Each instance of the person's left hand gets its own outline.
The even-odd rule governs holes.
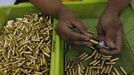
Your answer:
[[[99,39],[99,41],[103,41],[105,42],[107,46],[111,48],[110,50],[104,49],[100,49],[100,52],[107,55],[112,55],[119,54],[121,51],[122,46],[123,34],[123,26],[119,18],[116,14],[112,13],[104,13],[101,17],[98,23],[97,28]]]

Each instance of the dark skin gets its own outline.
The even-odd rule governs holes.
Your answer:
[[[60,37],[67,41],[69,41],[74,44],[79,45],[88,46],[86,47],[90,47],[93,45],[87,41],[94,37],[90,34],[89,34],[87,29],[78,17],[74,14],[58,0],[30,0],[32,3],[38,7],[43,11],[48,14],[57,18],[58,18],[59,21],[57,25],[56,30]],[[112,55],[119,54],[121,50],[122,46],[123,32],[123,26],[119,18],[120,13],[127,7],[130,1],[131,0],[108,0],[108,4],[105,10],[100,18],[99,22],[98,23],[97,29],[100,42],[101,41],[105,41],[107,46],[108,46],[112,49],[110,51],[105,49],[100,49],[100,53],[101,52],[108,55]],[[75,32],[71,29],[75,29],[74,28],[79,30],[81,32],[79,33]]]
[[[128,5],[130,1],[131,0],[109,0],[108,3],[108,4],[101,17],[100,18],[100,19],[97,26],[97,30],[99,38],[99,40],[104,41],[105,41],[107,46],[111,48],[111,50],[101,49],[100,48],[100,52],[104,53],[105,54],[111,55],[120,54],[122,48],[123,34],[123,25],[119,18],[119,17],[121,13]]]

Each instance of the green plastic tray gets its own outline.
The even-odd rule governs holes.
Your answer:
[[[123,48],[121,54],[114,57],[118,57],[121,59],[117,62],[116,66],[118,69],[117,65],[119,65],[123,66],[128,73],[132,72],[133,70],[134,72],[134,52],[133,47],[134,49],[134,43],[131,41],[134,40],[133,35],[134,37],[134,32],[133,28],[134,24],[133,18],[134,20],[134,14],[131,8],[129,6],[122,14],[120,18],[124,25],[124,34],[125,32],[124,37]],[[67,44],[67,45],[66,47],[63,40],[60,40],[59,44],[62,46],[63,46],[65,47],[59,47],[60,51],[61,54],[59,54],[60,58],[60,63],[59,68],[60,68],[59,72],[63,72],[62,71],[64,72],[64,61],[67,60],[73,60],[79,55],[85,51],[89,53],[90,55],[92,52],[92,50],[84,47],[72,46]],[[83,22],[87,27],[88,28],[92,31],[96,33],[96,27],[98,19],[98,17],[93,17],[89,15],[85,16],[82,15],[85,13],[81,13],[74,11],[74,13],[78,14],[81,19]],[[85,11],[86,14],[89,11]],[[73,10],[76,10],[72,8],[70,8]],[[63,75],[65,74],[61,74],[59,75]],[[101,11],[98,12],[101,13]],[[122,73],[121,75],[123,75]]]
[[[36,13],[40,11],[35,7],[30,4],[20,4],[18,5],[10,6],[0,7],[0,32],[2,30],[4,25],[5,25],[8,20],[18,18],[16,17],[21,17],[25,14],[30,13]],[[54,39],[57,35],[56,36],[53,29],[53,35],[52,33],[53,37],[52,42],[53,40],[53,46],[51,54],[51,60],[50,71],[50,75],[54,75],[52,74],[53,70],[52,67],[53,69],[52,65],[53,66],[55,62],[53,60],[57,59],[54,57],[56,56],[54,52],[56,45],[55,43],[54,43],[56,39]]]
[[[101,0],[93,0],[95,1],[89,0],[81,0],[83,1],[73,2],[64,2],[64,4],[68,7],[75,13],[81,17],[89,16],[91,17],[97,17],[95,16],[99,17],[97,16],[102,12],[103,9],[102,9],[105,4],[105,0],[99,1]],[[21,4],[10,6],[6,6],[0,7],[0,30],[2,29],[3,25],[5,25],[7,21],[7,20],[17,18],[15,17],[20,17],[27,13],[39,12],[39,10],[31,4],[29,3],[21,3]],[[63,50],[60,49],[63,49],[63,45],[62,43],[61,45],[62,41],[58,41],[61,39],[55,34],[57,33],[53,32],[53,50],[51,54],[51,60],[50,75],[63,75],[64,73],[65,72],[60,70],[62,69],[63,70],[64,64],[63,57],[64,59],[63,54]],[[94,8],[94,7],[98,9],[97,13],[94,14],[94,16],[91,15],[93,14],[90,14],[92,10],[93,12]],[[88,10],[88,12],[86,11],[83,10]],[[82,6],[84,7],[81,7]],[[98,13],[99,11],[99,14]]]
[[[116,65],[116,66],[118,70],[120,65],[124,67],[125,70],[129,73],[133,71],[134,71],[134,57],[130,46],[129,45],[129,41],[127,37],[128,36],[125,36],[123,44],[123,48],[121,54],[114,57],[119,57],[120,58]],[[66,51],[65,55],[65,59],[64,60],[70,61],[75,59],[81,54],[84,52],[86,52],[90,54],[92,54],[93,50],[92,50],[88,48],[83,47],[73,46],[69,45],[71,46],[68,46],[62,50],[65,50]],[[96,18],[82,18],[82,20],[87,27],[88,28],[94,32],[96,32],[96,26],[98,19]],[[91,62],[91,60],[90,60],[85,63],[87,63]],[[122,72],[121,73],[120,71],[121,75],[123,75]],[[124,23],[125,25],[126,23],[127,22]],[[128,25],[129,25],[131,24],[126,24]],[[127,29],[126,27],[125,30]]]
[[[98,17],[100,16],[106,5],[106,0],[82,0],[84,1],[73,2],[69,2],[63,3],[70,9],[81,18],[87,27],[91,28],[89,29],[95,32],[95,26],[97,22]],[[64,41],[59,38],[55,32],[53,32],[53,49],[51,55],[51,60],[50,75],[64,75],[64,54],[65,50],[64,45]],[[17,18],[15,17],[20,17],[27,13],[39,12],[39,10],[35,7],[31,5],[33,4],[27,3],[23,3],[18,5],[12,6],[0,7],[0,28],[1,30],[4,24],[5,26],[6,21],[10,19]],[[128,38],[131,36],[125,36],[124,46],[123,51],[120,57],[121,57],[120,61],[124,61],[121,63],[128,66],[126,66],[127,70],[134,70],[134,69],[132,69],[134,63],[133,62],[133,56],[130,45],[131,45]],[[132,12],[130,8],[129,8],[122,14],[121,19],[124,23],[125,33],[125,35],[129,34],[126,32],[129,31],[132,25],[133,24],[131,16],[132,16]],[[81,47],[82,50],[79,50],[80,52],[75,52],[75,47],[72,47],[71,50],[68,51],[67,55],[68,59],[74,59],[76,55],[73,55],[73,53],[76,54],[82,52],[83,48]],[[53,23],[55,24],[58,22],[56,21]],[[127,19],[131,19],[129,20],[127,22]],[[86,51],[92,51],[90,50],[86,49],[88,50]],[[128,24],[131,22],[132,24]],[[124,58],[122,56],[123,54]],[[129,61],[130,65],[128,63]],[[131,65],[132,67],[129,66]],[[95,9],[97,10],[94,10]],[[127,52],[124,52],[125,51]],[[124,64],[125,63],[127,64]]]

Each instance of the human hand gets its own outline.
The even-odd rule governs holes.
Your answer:
[[[57,25],[56,30],[60,37],[64,39],[66,41],[72,43],[76,45],[80,45],[90,47],[92,46],[92,44],[88,42],[92,36],[93,35],[89,34],[87,29],[78,17],[71,12],[67,12],[69,11],[65,12],[64,11],[64,15],[63,13],[60,14],[59,21]],[[74,29],[80,30],[79,31],[80,33],[74,31]]]
[[[112,13],[104,13],[101,17],[99,21],[97,26],[97,30],[99,38],[100,41],[104,41],[106,44],[106,46],[110,47],[110,50],[102,48],[101,50],[100,48],[100,52],[107,55],[115,55],[120,53],[121,51],[122,46],[123,34],[123,26],[119,18],[116,14]]]

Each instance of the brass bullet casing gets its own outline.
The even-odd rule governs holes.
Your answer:
[[[113,68],[113,65],[110,65],[108,72],[108,74],[110,74]]]
[[[127,75],[127,73],[121,65],[120,67],[121,71],[125,74],[123,75]]]
[[[91,55],[87,57],[82,61],[85,61],[89,60],[92,56]]]
[[[105,60],[102,60],[101,64],[101,68],[103,68],[105,63]]]
[[[112,75],[116,75],[116,73],[114,72],[112,72]]]
[[[93,61],[88,65],[92,65],[97,62],[97,60],[95,60]]]
[[[100,74],[103,74],[105,72],[106,68],[105,66],[104,66],[101,71]]]
[[[97,41],[92,39],[91,38],[89,42],[93,43],[94,45],[98,45],[100,43]]]
[[[113,62],[119,60],[119,58],[115,58],[109,61]]]
[[[86,69],[84,75],[88,75],[89,69],[89,67],[86,67]]]
[[[98,59],[100,59],[102,55],[101,53],[100,53],[97,58]]]
[[[97,62],[92,65],[95,66],[101,62],[101,60],[98,60]]]
[[[79,64],[82,70],[86,69],[85,68],[81,62],[79,62]]]
[[[1,53],[0,57],[2,57],[2,59],[0,58],[2,64],[0,64],[0,66],[2,65],[4,66],[0,69],[2,70],[6,73],[3,75],[13,75],[30,74],[36,74],[38,75],[43,74],[48,75],[49,73],[51,52],[52,42],[52,32],[51,34],[53,27],[52,29],[51,19],[47,18],[44,16],[39,16],[39,14],[38,14],[32,13],[34,14],[23,15],[25,16],[21,18],[17,18],[14,20],[9,20],[7,24],[2,31],[2,33],[0,36],[4,39],[0,39],[0,43],[1,47],[0,51]],[[7,67],[9,67],[10,70],[7,69]],[[45,33],[47,34],[42,34]],[[6,68],[7,70],[5,70]],[[13,69],[10,69],[11,68]]]
[[[97,58],[99,54],[100,53],[96,53],[94,59],[98,59]]]
[[[102,57],[107,58],[112,58],[112,56],[102,55]]]
[[[83,57],[83,56],[87,54],[85,52],[81,54],[78,58],[79,59]]]
[[[79,59],[80,61],[86,59],[84,58],[88,57],[88,54],[86,54]]]
[[[119,75],[120,75],[120,74],[116,68],[113,68],[116,74]]]
[[[94,50],[94,51],[91,56],[93,57],[97,52],[97,50]]]
[[[108,74],[108,73],[110,66],[108,64],[107,66],[104,73],[107,74]]]

